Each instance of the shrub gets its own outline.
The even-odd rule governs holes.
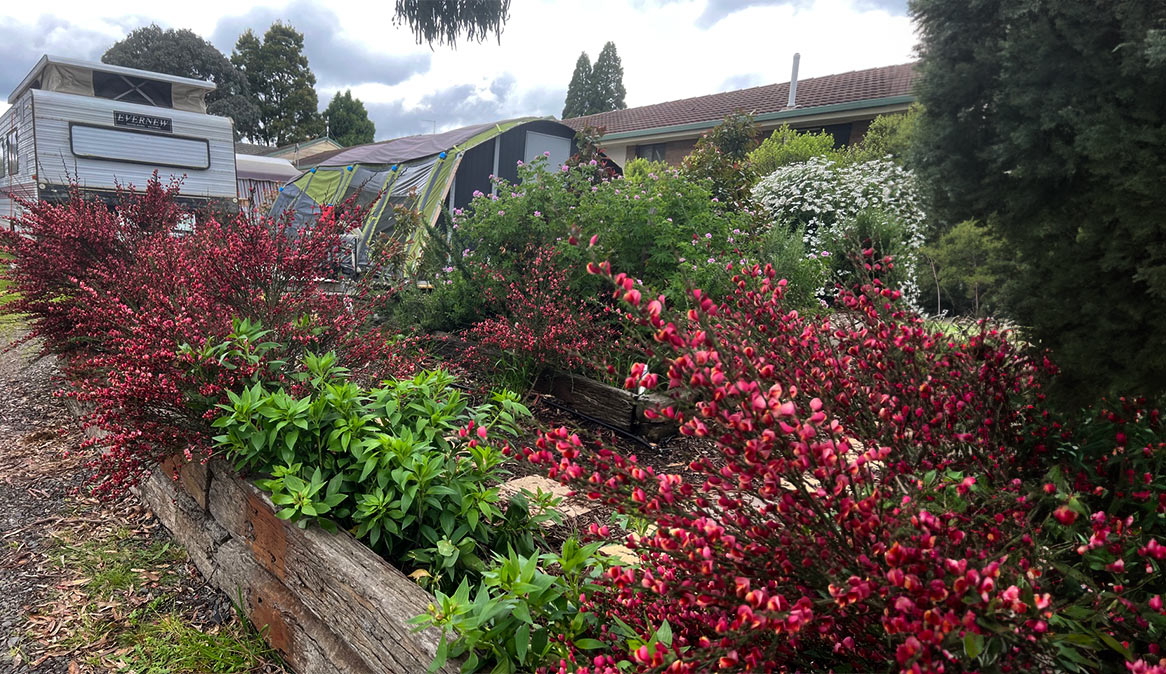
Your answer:
[[[454,379],[444,372],[422,372],[410,380],[398,380],[367,390],[347,380],[348,370],[337,365],[334,353],[304,358],[304,369],[293,377],[300,394],[258,383],[230,396],[213,425],[222,432],[214,440],[241,467],[272,477],[257,482],[280,508],[276,514],[303,527],[314,521],[332,529],[335,522],[350,530],[391,561],[425,569],[433,586],[445,586],[483,570],[490,551],[509,547],[533,555],[536,536],[541,538],[538,523],[554,516],[551,512],[532,517],[522,497],[503,508],[497,485],[503,473],[500,467],[520,420],[530,414],[511,394],[497,393],[489,403],[473,407],[453,386]]]
[[[469,208],[455,212],[450,224],[448,249],[431,254],[421,274],[433,282],[433,291],[410,290],[397,296],[391,323],[406,330],[419,322],[424,330],[465,330],[474,324],[506,313],[504,303],[491,303],[490,297],[500,300],[510,293],[510,284],[526,285],[543,282],[529,274],[535,256],[554,249],[557,268],[564,271],[562,291],[569,304],[594,305],[601,285],[583,271],[585,258],[570,241],[598,236],[596,245],[645,283],[660,288],[680,302],[694,278],[707,287],[728,287],[724,264],[753,254],[748,247],[751,218],[728,211],[712,199],[707,189],[672,170],[647,174],[641,179],[597,180],[597,166],[585,164],[550,173],[541,170],[542,160],[518,168],[523,181],[516,186],[499,181],[496,195],[479,194]],[[604,315],[603,306],[595,306],[588,314]]]
[[[889,161],[877,160],[842,166],[830,158],[816,157],[805,162],[782,167],[760,181],[752,190],[753,199],[777,225],[804,229],[808,249],[815,254],[825,253],[844,261],[862,250],[846,247],[834,250],[831,246],[868,238],[871,228],[879,223],[895,223],[891,226],[903,237],[888,248],[900,251],[896,263],[901,272],[899,288],[910,298],[915,298],[915,253],[922,244],[925,217],[912,173]],[[878,211],[882,216],[868,215],[861,221],[857,221],[861,213]]]
[[[758,144],[757,131],[752,115],[737,111],[727,117],[718,125],[701,137],[691,153],[685,157],[681,169],[684,175],[694,180],[706,182],[713,196],[722,202],[739,209],[749,209],[749,189],[755,181],[753,168],[747,158],[749,154]]]
[[[157,461],[176,452],[192,456],[206,451],[210,420],[203,417],[208,405],[248,382],[271,361],[293,364],[310,349],[337,350],[344,363],[370,378],[412,366],[401,358],[405,345],[390,345],[382,335],[367,329],[371,311],[359,292],[352,298],[326,291],[321,282],[334,268],[342,234],[359,222],[359,215],[329,209],[314,226],[296,232],[281,223],[201,219],[190,232],[178,233],[178,223],[189,218],[173,205],[174,188],[163,189],[155,179],[144,196],[128,194],[114,210],[76,195],[64,205],[32,204],[3,243],[15,258],[11,278],[21,297],[12,306],[29,316],[32,336],[42,338],[46,350],[64,356],[63,370],[72,380],[72,396],[94,407],[85,424],[105,430],[103,438],[88,440],[87,447],[95,448],[95,489],[102,494],[116,495],[148,473]],[[251,348],[201,359],[206,349],[234,332],[233,317],[270,328],[269,338],[281,346],[253,363]]]
[[[985,328],[962,344],[932,333],[898,303],[899,292],[874,284],[838,297],[844,313],[811,319],[784,307],[785,284],[771,268],[743,270],[735,293],[721,302],[699,294],[699,306],[680,316],[637,292],[624,274],[614,276],[617,292],[635,316],[656,328],[656,347],[667,352],[666,372],[635,366],[624,385],[651,389],[666,382],[671,404],[659,412],[680,422],[683,434],[709,439],[716,452],[693,460],[686,474],[662,474],[606,447],[592,448],[566,428],[546,432],[530,455],[576,491],[655,524],[654,533],[628,539],[642,563],[608,569],[582,609],[596,616],[611,661],[576,652],[569,669],[583,672],[871,669],[872,665],[905,672],[1032,668],[1081,672],[1157,650],[1166,621],[1153,579],[1166,552],[1158,542],[1166,493],[1156,476],[1164,455],[1160,437],[1104,429],[1080,435],[1056,423],[1042,407],[1042,388],[1052,366],[1017,349],[1007,334]],[[1050,487],[1041,488],[1042,474],[1085,436],[1096,438],[1071,472],[1054,468]],[[1157,415],[1131,411],[1116,418],[1157,434]],[[609,265],[591,268],[610,277]],[[1110,488],[1126,495],[1113,502]]]
[[[515,387],[528,388],[545,370],[556,369],[578,371],[593,367],[602,360],[618,336],[612,317],[605,317],[598,304],[573,295],[568,286],[568,275],[558,259],[562,255],[554,249],[542,249],[534,253],[524,274],[517,278],[509,279],[499,272],[483,267],[483,275],[489,276],[496,283],[484,285],[482,300],[492,316],[472,325],[465,333],[475,343],[464,357],[471,367],[491,364],[499,354],[502,358],[502,368],[512,369],[505,375]]]
[[[847,149],[846,154],[849,161],[860,162],[882,159],[890,159],[901,165],[907,164],[913,145],[916,141],[916,130],[920,113],[920,106],[912,106],[906,113],[878,115],[870,124],[860,143]]]
[[[777,129],[755,149],[749,153],[748,160],[756,176],[767,176],[783,166],[805,162],[815,157],[836,157],[834,136],[824,132],[813,133],[795,130],[784,124]]]
[[[644,184],[651,180],[655,180],[660,176],[674,173],[678,170],[663,161],[653,161],[642,158],[635,158],[627,161],[623,169],[623,177],[630,184]]]
[[[929,265],[935,266],[927,272],[933,277],[930,284],[921,281],[921,285],[930,285],[947,296],[950,310],[981,317],[986,309],[998,306],[997,296],[1011,270],[1002,242],[985,226],[974,221],[964,221],[943,232],[935,242],[922,248],[921,255]],[[936,313],[941,313],[941,302],[937,299]]]

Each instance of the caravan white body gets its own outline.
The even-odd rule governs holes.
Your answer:
[[[0,117],[0,155],[5,166],[0,173],[0,219],[19,215],[19,200],[64,200],[73,184],[86,193],[110,198],[120,188],[143,188],[156,170],[161,179],[183,178],[179,198],[194,204],[236,205],[237,199],[232,120],[204,113],[197,103],[181,102],[188,110],[75,93],[62,85],[51,91],[27,80],[13,93],[12,107]],[[192,80],[53,58],[49,64],[65,61],[73,71],[84,67],[131,73],[130,77],[144,77],[178,81],[183,87],[192,88]],[[45,58],[29,78],[45,68]],[[196,83],[212,91],[214,84]]]

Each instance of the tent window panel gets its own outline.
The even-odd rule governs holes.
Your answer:
[[[525,161],[529,163],[545,152],[549,153],[547,161],[547,169],[556,170],[568,160],[570,153],[571,139],[569,138],[528,131],[526,137]]]
[[[94,92],[96,97],[157,107],[173,108],[171,83],[117,74],[94,71],[92,75]]]

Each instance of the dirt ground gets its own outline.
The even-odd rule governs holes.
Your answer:
[[[229,598],[207,584],[153,516],[132,496],[108,504],[86,496],[86,470],[79,450],[81,430],[55,393],[57,372],[52,359],[34,359],[35,345],[12,346],[22,328],[8,319],[0,330],[0,672],[184,672],[219,671],[274,672],[283,670],[251,628],[239,620]]]

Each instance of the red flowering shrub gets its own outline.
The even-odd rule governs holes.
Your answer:
[[[922,671],[1087,669],[1093,664],[1154,650],[1166,629],[1159,607],[1147,596],[1157,542],[1128,523],[1118,528],[1142,543],[1147,569],[1135,596],[1118,610],[1099,597],[1084,605],[1068,588],[1082,571],[1062,564],[1044,532],[1066,520],[1036,487],[1058,437],[1041,404],[1042,380],[1052,367],[1014,347],[1006,334],[987,329],[963,344],[932,333],[898,304],[898,292],[872,285],[840,295],[837,315],[807,318],[783,307],[784,281],[757,267],[740,273],[735,294],[720,303],[694,292],[695,307],[673,317],[660,299],[645,301],[629,277],[615,275],[617,293],[640,320],[652,326],[666,374],[635,366],[625,385],[652,389],[665,382],[674,404],[659,412],[680,422],[682,434],[710,438],[716,454],[691,462],[686,473],[660,474],[606,448],[591,449],[565,428],[543,434],[530,457],[551,464],[550,474],[583,494],[655,523],[654,533],[628,541],[642,559],[639,566],[611,568],[604,576],[603,590],[586,597],[582,609],[597,616],[610,654],[577,653],[572,670],[614,673],[625,656],[636,671],[824,671],[831,669]],[[590,270],[611,277],[606,262]],[[869,261],[875,274],[890,261]],[[1093,576],[1122,572],[1112,565]]]
[[[359,214],[326,211],[314,226],[293,232],[285,223],[240,219],[227,223],[204,217],[189,233],[176,233],[177,224],[188,217],[173,205],[173,193],[152,180],[144,196],[126,195],[115,209],[75,196],[64,205],[34,204],[1,242],[15,263],[8,275],[20,298],[10,309],[29,315],[31,337],[42,337],[45,350],[62,355],[64,371],[74,384],[71,394],[94,409],[86,423],[106,431],[103,438],[89,442],[96,447],[97,491],[115,495],[144,475],[158,460],[176,452],[192,453],[207,448],[209,421],[203,415],[228,392],[258,376],[280,377],[279,363],[292,363],[309,351],[336,351],[355,374],[377,375],[408,363],[395,358],[384,337],[366,329],[369,310],[359,299],[327,291],[321,282],[333,269],[343,234],[359,222]],[[248,348],[224,355],[210,348],[225,341],[242,319],[251,330],[242,339],[263,339],[279,344],[257,360]]]
[[[501,271],[482,265],[478,271],[484,276],[481,285],[483,303],[492,316],[476,323],[464,332],[475,344],[466,355],[468,364],[485,364],[495,360],[499,351],[509,368],[525,383],[530,383],[545,369],[555,367],[568,370],[579,370],[601,361],[618,334],[613,325],[603,321],[604,309],[569,290],[569,276],[560,261],[561,252],[545,247],[530,251],[524,273],[518,278],[509,278]]]

